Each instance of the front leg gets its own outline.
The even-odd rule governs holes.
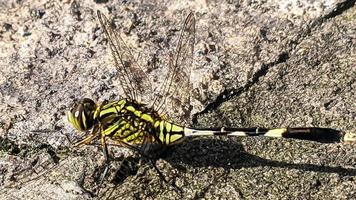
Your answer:
[[[98,128],[96,127],[94,127],[89,136],[88,136],[82,140],[78,142],[73,145],[74,147],[78,147],[85,144],[86,145],[87,145],[98,136],[98,130],[97,132]]]

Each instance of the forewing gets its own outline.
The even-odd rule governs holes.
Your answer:
[[[195,18],[193,13],[190,13],[185,19],[181,30],[176,48],[174,54],[169,56],[169,69],[165,78],[159,90],[154,93],[154,99],[152,103],[152,107],[159,112],[165,114],[169,117],[180,121],[181,122],[187,122],[189,118],[190,114],[190,95],[191,91],[190,78],[191,69],[193,64],[193,55],[195,39]]]
[[[150,81],[146,73],[142,69],[140,65],[136,61],[132,53],[132,50],[125,43],[118,33],[114,31],[109,21],[106,16],[99,11],[97,11],[97,15],[100,23],[108,40],[108,41],[118,73],[118,77],[121,86],[124,92],[124,97],[132,99],[141,102],[141,97],[145,95],[150,94],[152,90]]]

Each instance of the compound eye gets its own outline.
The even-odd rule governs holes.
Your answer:
[[[68,120],[74,127],[76,129],[80,131],[84,131],[88,130],[93,126],[94,120],[94,113],[96,109],[96,105],[95,102],[90,99],[86,98],[82,99],[77,105],[74,106],[72,110],[67,112],[67,116]]]

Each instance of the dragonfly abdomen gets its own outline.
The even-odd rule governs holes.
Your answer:
[[[199,129],[185,128],[185,136],[189,137],[200,136],[226,135],[229,136],[260,136],[271,137],[290,138],[315,141],[325,143],[331,143],[343,141],[345,140],[344,132],[332,129],[324,128],[311,127],[291,128],[290,127],[286,128],[278,128],[272,129],[262,128],[256,127],[258,128],[223,128],[203,129]]]

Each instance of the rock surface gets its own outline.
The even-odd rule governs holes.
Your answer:
[[[64,114],[79,98],[88,97],[101,101],[105,99],[113,100],[122,94],[106,40],[96,19],[96,10],[100,10],[112,18],[117,29],[128,44],[133,47],[135,55],[142,52],[138,58],[152,77],[154,88],[161,74],[167,70],[164,65],[157,69],[151,64],[155,55],[162,64],[168,62],[162,57],[174,48],[181,22],[190,11],[194,11],[196,19],[196,43],[191,78],[193,88],[191,92],[193,112],[191,125],[195,127],[306,127],[311,126],[331,128],[356,133],[356,12],[355,1],[274,1],[262,2],[254,1],[228,2],[198,0],[194,1],[64,1],[35,0],[31,1],[10,1],[0,3],[0,101],[0,145],[0,199],[94,199],[98,198],[119,199],[218,199],[356,199],[356,144],[326,144],[288,139],[212,137],[191,139],[176,148],[155,163],[170,183],[163,182],[149,162],[139,159],[128,150],[115,147],[110,148],[119,162],[113,162],[106,182],[96,186],[102,171],[103,157],[99,145],[90,145],[68,150],[72,141],[76,141],[81,137],[68,123]],[[172,185],[179,187],[183,192],[177,192]],[[122,155],[128,157],[123,162]]]

